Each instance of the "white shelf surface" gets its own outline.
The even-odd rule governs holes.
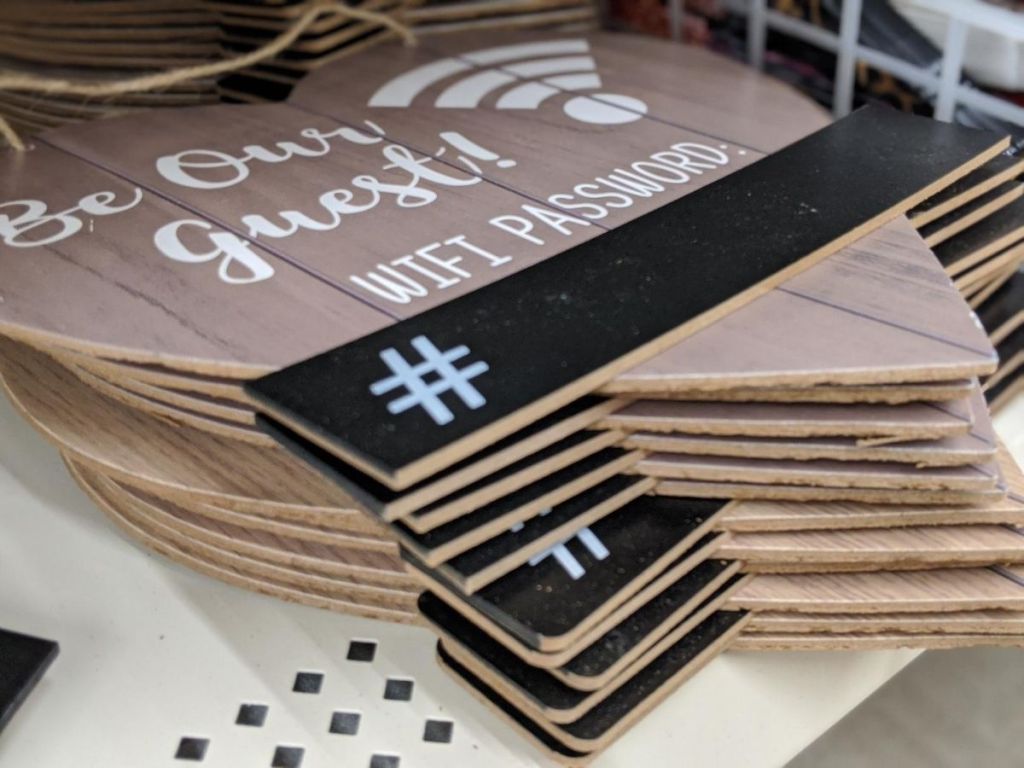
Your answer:
[[[270,768],[277,745],[304,747],[302,768],[369,768],[373,755],[398,755],[402,768],[499,768],[553,764],[460,689],[434,663],[434,638],[427,630],[350,617],[286,603],[231,587],[181,568],[126,541],[74,485],[58,456],[0,399],[0,626],[57,640],[62,653],[0,738],[0,766],[44,768]],[[658,768],[677,765],[755,768],[782,765],[917,656],[915,651],[844,653],[725,653],[657,708],[593,764],[599,768]],[[335,710],[360,711],[362,724],[356,736],[330,734],[327,727]],[[210,739],[203,762],[178,761],[173,756],[183,735]],[[241,703],[267,704],[270,712],[262,729],[233,724]],[[427,718],[454,721],[451,744],[424,743],[423,730]],[[413,678],[416,686],[408,703],[382,699],[387,677]],[[351,639],[371,639],[379,644],[372,664],[345,660]],[[319,695],[292,693],[297,671],[322,672],[325,682]],[[1015,424],[1024,422],[1024,404],[1019,401],[1012,417]],[[1024,434],[1016,434],[1014,449],[1024,449]]]

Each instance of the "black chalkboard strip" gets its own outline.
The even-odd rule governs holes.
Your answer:
[[[593,760],[595,755],[588,752],[571,749],[557,740],[524,714],[507,703],[498,693],[447,653],[439,641],[436,647],[438,665],[473,696],[479,702],[530,741],[547,757],[560,765],[571,766],[585,766]]]
[[[992,388],[1001,380],[1016,373],[1024,360],[1024,325],[1019,325],[1004,338],[997,347],[1001,362],[1000,368],[985,383],[985,390]]]
[[[520,523],[437,566],[437,571],[466,594],[471,594],[563,542],[577,536],[582,531],[604,517],[613,513],[639,496],[651,491],[656,483],[653,479],[619,474],[547,510],[524,523]]]
[[[737,575],[742,563],[714,559],[702,564],[639,609],[630,617],[600,637],[586,649],[564,665],[550,670],[553,675],[567,685],[580,690],[595,690],[607,684],[656,643],[661,645],[675,627],[705,607],[719,605],[718,600],[725,601],[752,577],[748,575]]]
[[[982,305],[977,313],[982,324],[988,333],[994,344],[998,344],[1011,332],[1016,328],[1020,321],[1016,320],[1024,311],[1024,273],[1016,272],[994,293]]]
[[[416,532],[426,533],[470,514],[488,504],[497,503],[539,484],[550,483],[550,479],[594,456],[617,454],[624,457],[629,452],[614,448],[625,436],[617,431],[581,431],[482,480],[400,519]]]
[[[999,155],[928,199],[907,214],[914,227],[920,228],[962,206],[1005,182],[1014,180],[1024,173],[1024,157],[1017,156]]]
[[[919,232],[928,246],[934,247],[983,220],[1013,202],[1020,199],[1024,191],[1024,184],[1011,181],[1002,184],[929,224],[920,228]]]
[[[59,647],[55,642],[6,630],[0,629],[0,732],[4,728],[40,680],[47,669],[59,653]]]
[[[627,452],[613,448],[608,448],[466,515],[461,516],[447,524],[419,533],[404,521],[396,521],[391,528],[402,544],[427,565],[433,567],[507,531],[518,524],[535,518],[554,506],[559,505],[631,468],[642,458],[643,452]]]
[[[569,724],[586,715],[623,685],[631,683],[632,677],[721,608],[725,598],[717,594],[687,617],[606,685],[593,690],[581,691],[564,684],[546,670],[528,665],[453,611],[430,615],[421,607],[422,612],[439,636],[444,647],[453,658],[494,687],[505,699],[539,723]],[[443,601],[435,601],[439,606],[444,607]]]
[[[668,695],[724,651],[749,621],[750,614],[733,611],[718,611],[670,647],[583,716],[574,722],[556,725],[545,720],[532,718],[501,695],[493,680],[477,674],[449,651],[442,642],[439,646],[439,655],[448,669],[460,671],[459,678],[479,691],[481,682],[491,691],[494,698],[491,703],[507,712],[517,712],[561,744],[573,750],[594,752],[605,748]]]
[[[530,667],[551,676],[561,684],[577,691],[592,692],[605,687],[644,657],[650,660],[722,605],[751,576],[737,575],[741,563],[715,559],[706,561],[637,610],[634,614],[610,629],[575,657],[556,667]],[[429,591],[419,597],[418,607],[423,618],[438,631],[474,651],[482,647],[498,648],[518,665],[527,663],[492,639],[478,627]]]
[[[573,627],[572,632],[560,637],[551,637],[536,633],[490,601],[480,598],[479,594],[465,595],[437,574],[424,568],[413,559],[408,559],[411,574],[418,578],[426,589],[436,595],[530,665],[549,669],[561,666],[673,584],[711,558],[725,545],[729,537],[725,534],[707,534],[695,545],[666,566],[654,569],[603,604]],[[581,593],[580,605],[571,606],[574,610],[588,602]]]
[[[1024,239],[1024,199],[1013,202],[936,247],[934,252],[949,274],[955,276]]]
[[[1014,370],[1001,377],[998,381],[994,381],[991,386],[986,388],[984,392],[986,400],[994,414],[1017,396],[1024,388],[1024,379],[1022,375],[1024,368],[1017,366]]]
[[[606,449],[599,453],[527,486],[508,496],[449,523],[420,534],[401,520],[394,523],[392,529],[400,544],[425,565],[435,567],[505,533],[518,525],[535,519],[554,507],[566,504],[620,474],[636,464],[641,457],[639,453],[629,454],[616,449]]]
[[[401,492],[396,492],[338,458],[270,417],[257,414],[257,424],[291,452],[314,465],[359,501],[362,506],[387,521],[399,519],[445,498],[451,500],[470,486],[483,487],[480,481],[486,478],[503,487],[506,492],[541,476],[543,467],[537,467],[547,451],[558,442],[586,438],[581,432],[628,403],[625,399],[587,396],[574,401],[508,437],[496,442],[460,463]]]
[[[531,656],[531,649],[547,655],[572,648],[580,651],[601,633],[709,558],[728,537],[711,532],[725,505],[721,503],[643,496],[590,527],[590,536],[565,542],[565,550],[521,567],[468,596],[409,553],[402,552],[415,575],[436,594],[516,652],[534,665],[550,665],[552,660]]]
[[[1007,146],[1007,138],[876,107],[866,107],[824,129],[695,192],[536,265],[387,328],[250,383],[246,388],[260,406],[297,432],[395,489],[404,489],[511,434],[741,306],[917,204],[998,154]]]

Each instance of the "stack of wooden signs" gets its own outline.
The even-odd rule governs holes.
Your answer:
[[[424,621],[440,635],[439,661],[472,691],[563,760],[587,760],[723,649],[940,647],[1024,642],[1024,479],[994,434],[978,379],[997,371],[996,351],[946,269],[905,214],[951,216],[1009,180],[1006,138],[869,106],[834,124],[788,88],[702,50],[625,36],[493,33],[431,37],[415,47],[385,44],[308,76],[285,104],[205,107],[136,115],[50,131],[27,154],[3,154],[2,371],[11,401],[61,450],[79,483],[127,534],[183,564],[243,587],[303,603],[396,621]],[[1006,233],[988,241],[965,275],[1017,245]],[[937,246],[953,243],[1011,209],[1012,202]]]
[[[61,81],[120,82],[146,75],[213,62],[254,51],[292,29],[309,11],[326,6],[322,0],[116,0],[5,0],[0,21],[0,65],[10,73]],[[392,33],[377,20],[323,14],[282,52],[263,62],[220,77],[201,77],[144,91],[98,97],[33,90],[0,92],[0,113],[20,134],[29,135],[60,125],[162,107],[174,107],[226,101],[248,103],[283,99],[307,72],[387,40]],[[386,15],[419,32],[448,33],[462,29],[519,28],[557,24],[592,24],[598,14],[593,0],[467,0],[436,2],[425,0],[348,0],[347,5],[372,14]]]
[[[216,17],[200,0],[121,0],[117,2],[69,0],[5,0],[0,21],[0,65],[7,75],[17,73],[27,76],[61,80],[120,81],[158,71],[207,63],[223,57]],[[0,113],[21,133],[29,134],[55,126],[161,106],[169,107],[217,102],[219,98],[213,78],[202,78],[163,87],[153,92],[123,94],[101,98],[8,90],[0,94]]]

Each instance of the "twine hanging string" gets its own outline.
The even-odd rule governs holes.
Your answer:
[[[186,81],[211,77],[241,70],[271,58],[287,49],[315,22],[324,17],[335,17],[363,21],[383,26],[395,32],[408,46],[417,43],[412,29],[386,14],[355,8],[334,0],[318,0],[286,30],[267,44],[239,56],[206,64],[184,67],[117,81],[103,81],[71,80],[41,77],[13,72],[0,72],[0,91],[26,91],[38,94],[101,97],[155,91]],[[23,151],[27,147],[5,118],[0,115],[0,134],[16,150]]]

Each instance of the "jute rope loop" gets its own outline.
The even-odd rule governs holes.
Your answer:
[[[250,52],[228,59],[170,70],[117,81],[91,81],[48,78],[14,72],[0,72],[0,91],[26,91],[39,94],[99,97],[154,91],[190,80],[206,78],[241,70],[273,57],[290,47],[313,23],[324,17],[335,17],[359,20],[381,25],[392,30],[408,45],[416,44],[416,37],[411,29],[387,14],[355,8],[334,0],[320,0],[297,19],[294,24],[270,42]],[[26,146],[5,118],[0,117],[0,134],[15,150],[24,151]]]

